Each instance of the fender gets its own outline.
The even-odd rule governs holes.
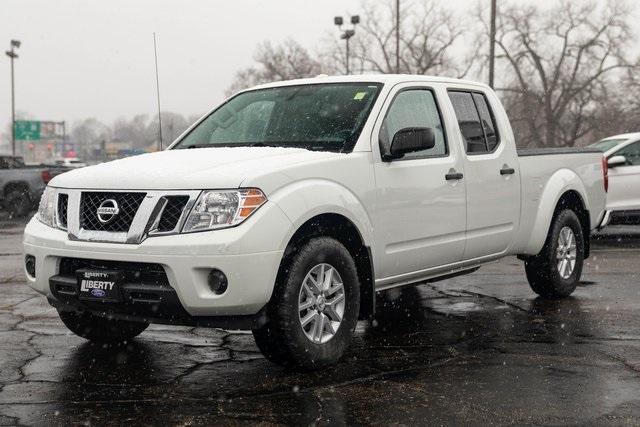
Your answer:
[[[299,227],[315,216],[329,213],[342,215],[352,222],[359,231],[365,246],[371,247],[373,243],[373,224],[363,204],[355,194],[344,186],[334,181],[323,179],[304,179],[281,187],[269,196],[270,200],[278,205],[293,224],[284,237],[281,247],[285,247]]]
[[[562,195],[569,191],[573,190],[579,194],[585,207],[589,206],[589,202],[584,184],[578,175],[568,169],[560,169],[551,176],[546,185],[539,196],[539,202],[532,228],[530,233],[524,228],[520,231],[527,233],[531,236],[528,242],[520,253],[527,255],[536,255],[541,251],[547,237],[555,209]]]

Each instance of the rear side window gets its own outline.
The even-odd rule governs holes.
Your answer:
[[[469,154],[483,154],[492,152],[499,144],[499,136],[496,127],[494,117],[486,98],[484,94],[474,92],[456,91],[449,91],[449,96],[455,111],[461,132],[464,138],[466,152]]]
[[[437,104],[433,92],[428,89],[409,89],[398,93],[390,106],[382,125],[379,137],[382,153],[389,153],[391,143],[396,132],[406,127],[424,127],[433,129],[435,137],[435,146],[431,149],[406,154],[402,160],[419,158],[445,156],[447,152],[446,140]]]

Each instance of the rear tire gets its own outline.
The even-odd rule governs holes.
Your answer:
[[[31,210],[32,204],[29,196],[26,192],[18,190],[13,190],[7,195],[6,200],[6,207],[12,218],[21,218],[27,216]]]
[[[357,322],[359,310],[359,283],[355,262],[347,249],[334,238],[320,237],[311,240],[302,246],[292,259],[281,267],[272,297],[265,311],[266,319],[252,331],[258,347],[267,359],[279,365],[307,369],[316,369],[336,363],[342,356],[349,345]],[[318,282],[318,288],[313,287]]]
[[[92,342],[116,344],[129,341],[143,332],[150,325],[147,323],[112,319],[96,316],[86,312],[81,313],[66,311],[59,311],[60,318],[67,328],[75,334]]]
[[[555,216],[542,251],[538,255],[525,260],[525,269],[528,281],[533,291],[544,298],[554,299],[567,297],[574,292],[580,280],[584,259],[584,238],[582,228],[578,216],[572,210],[562,210]]]

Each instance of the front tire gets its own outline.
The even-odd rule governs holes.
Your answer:
[[[548,236],[542,251],[537,255],[525,261],[526,275],[532,290],[542,297],[555,299],[568,297],[574,292],[579,282],[584,262],[584,238],[581,224],[575,212],[568,210],[562,210],[555,216]]]
[[[317,369],[337,362],[342,356],[349,345],[357,322],[359,310],[359,283],[355,262],[347,249],[334,238],[320,237],[311,240],[302,246],[289,262],[285,262],[281,267],[271,300],[266,308],[266,319],[252,331],[257,345],[267,359],[283,366],[299,367],[305,369]]]
[[[149,323],[112,319],[96,316],[86,312],[81,313],[66,311],[59,311],[60,318],[67,328],[75,334],[92,342],[114,344],[123,343],[129,341],[143,332],[149,325]]]
[[[24,217],[30,213],[32,206],[31,200],[29,196],[26,192],[18,190],[14,190],[9,193],[6,198],[6,205],[9,212],[12,218],[20,218]]]

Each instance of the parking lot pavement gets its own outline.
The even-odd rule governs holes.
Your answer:
[[[331,369],[310,373],[288,371],[264,361],[249,334],[211,329],[154,326],[126,346],[102,348],[69,334],[42,297],[30,290],[22,280],[21,223],[0,228],[0,424],[202,424],[225,423],[367,424],[579,424],[640,425],[640,239],[629,229],[620,240],[614,229],[598,237],[580,287],[571,298],[554,302],[536,299],[526,283],[521,262],[512,257],[484,267],[475,274],[432,284],[389,291],[380,295],[379,313],[374,323],[360,322],[355,339],[344,361]]]

